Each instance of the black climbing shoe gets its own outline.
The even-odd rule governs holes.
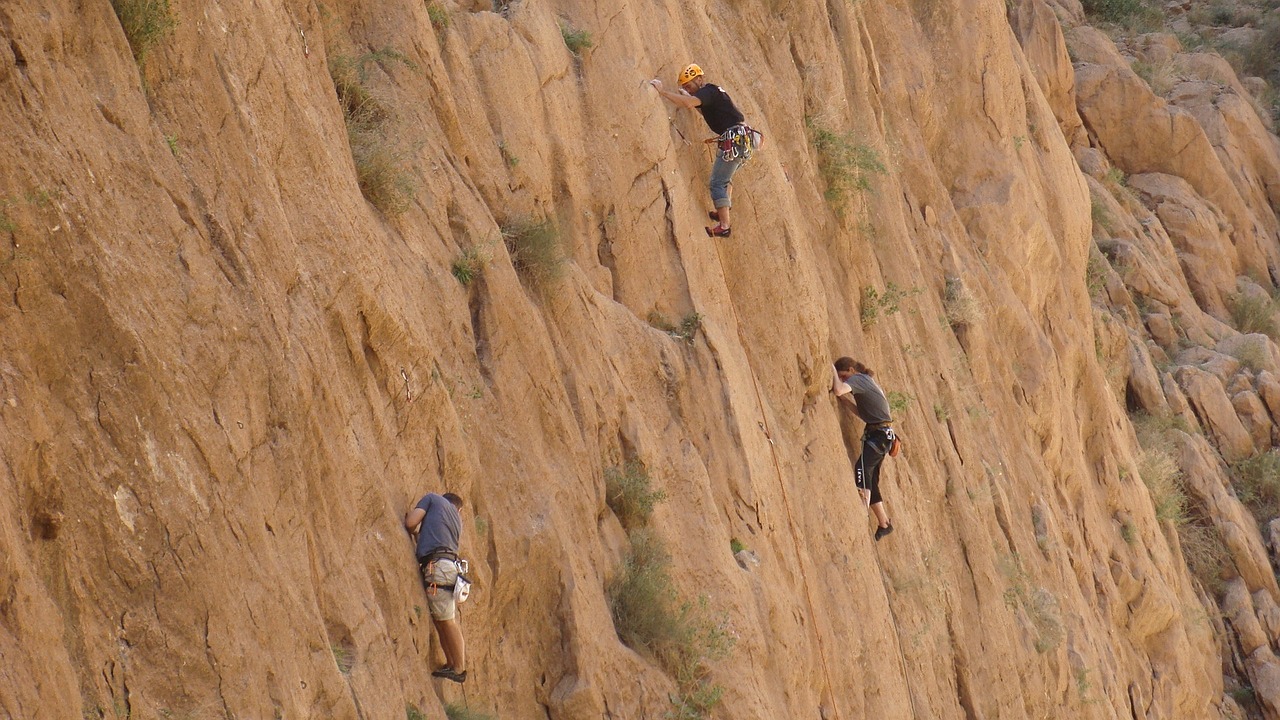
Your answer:
[[[876,531],[874,536],[876,541],[878,541],[893,532],[893,527],[890,523],[890,525],[883,527],[879,527]]]
[[[464,683],[468,674],[465,670],[460,672],[456,671],[450,667],[444,666],[432,672],[433,676],[450,680],[459,683]]]
[[[703,228],[709,237],[729,237],[731,233],[731,228],[725,227],[718,224],[713,227]]]

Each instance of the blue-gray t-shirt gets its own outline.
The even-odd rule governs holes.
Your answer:
[[[429,493],[420,500],[416,507],[425,510],[426,514],[420,526],[416,549],[416,555],[420,561],[433,551],[439,549],[446,549],[457,554],[461,529],[461,519],[457,508],[440,494]]]
[[[883,391],[871,377],[862,373],[855,373],[844,381],[854,395],[857,415],[867,424],[888,423],[892,422],[888,401]]]

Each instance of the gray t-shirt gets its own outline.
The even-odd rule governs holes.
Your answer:
[[[892,422],[888,402],[884,393],[871,376],[856,372],[844,381],[853,394],[857,409],[857,414],[866,424],[887,423]]]
[[[456,507],[441,495],[434,493],[429,493],[420,500],[416,507],[425,510],[426,514],[420,527],[415,555],[420,561],[433,551],[442,548],[457,553],[461,529],[460,515]]]

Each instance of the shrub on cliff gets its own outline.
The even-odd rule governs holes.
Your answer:
[[[492,716],[488,714],[473,710],[465,706],[454,703],[447,703],[444,708],[446,716],[449,720],[492,720]],[[411,718],[408,720],[415,720]]]
[[[1231,468],[1235,487],[1240,500],[1254,515],[1261,526],[1280,515],[1280,451],[1271,450],[1234,463]]]
[[[566,22],[562,22],[560,26],[562,37],[568,50],[576,57],[580,57],[582,51],[593,47],[593,42],[588,31],[574,28]]]
[[[142,67],[149,52],[163,37],[171,32],[176,25],[168,0],[112,0],[112,6],[121,24],[138,66]]]
[[[980,323],[985,317],[985,310],[974,294],[959,277],[947,277],[945,283],[943,305],[948,323],[954,328],[969,327]]]
[[[1280,342],[1280,327],[1276,323],[1277,302],[1260,293],[1241,292],[1231,297],[1229,305],[1233,324],[1241,333],[1262,333]]]
[[[640,528],[629,531],[630,546],[621,571],[608,586],[609,603],[619,637],[626,645],[653,658],[675,681],[680,695],[673,699],[673,716],[682,720],[706,718],[720,699],[722,687],[708,681],[707,663],[725,657],[735,641],[725,628],[725,620],[714,616],[704,595],[696,600],[682,599],[670,572],[670,556],[659,539],[647,529]]]
[[[537,289],[544,290],[562,275],[565,258],[559,231],[550,220],[535,221],[529,218],[523,218],[504,225],[501,230],[504,241],[510,253],[515,270]]]
[[[655,505],[667,497],[662,489],[653,490],[651,479],[643,465],[636,461],[631,461],[620,467],[607,468],[605,472],[606,500],[608,505],[618,517],[624,528],[638,528],[647,523]]]
[[[1117,25],[1136,26],[1148,29],[1152,29],[1160,24],[1162,17],[1159,11],[1151,6],[1144,0],[1083,0],[1082,4],[1086,14],[1092,18]]]
[[[481,275],[491,258],[487,246],[472,246],[464,248],[451,265],[451,273],[462,285],[466,286]]]
[[[328,64],[330,73],[343,113],[359,186],[366,199],[387,214],[397,214],[408,209],[416,193],[417,183],[413,175],[411,161],[415,149],[403,141],[395,131],[394,114],[390,106],[372,91],[368,72],[370,66],[401,63],[413,67],[409,60],[395,50],[386,48],[357,56],[332,55]]]
[[[819,169],[827,186],[824,197],[837,213],[843,213],[851,193],[869,190],[872,177],[877,174],[886,174],[887,170],[876,151],[868,145],[860,144],[854,132],[837,133],[807,118],[813,145],[818,155]]]
[[[693,600],[684,595],[672,576],[670,555],[657,535],[645,527],[655,504],[665,499],[665,493],[651,489],[650,479],[640,463],[633,461],[620,468],[606,470],[606,501],[628,530],[629,546],[618,573],[607,586],[606,591],[616,631],[624,644],[650,657],[677,683],[678,695],[672,698],[673,708],[667,716],[676,720],[702,720],[719,703],[723,688],[709,681],[707,664],[726,655],[735,641],[726,629],[726,619],[712,613],[705,595]]]
[[[651,326],[665,332],[675,339],[692,344],[702,326],[703,316],[696,311],[692,311],[681,318],[677,324],[655,309],[650,312],[647,318]]]

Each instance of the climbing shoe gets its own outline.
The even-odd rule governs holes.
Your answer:
[[[719,224],[713,227],[703,228],[709,237],[729,237],[731,232],[731,228],[725,227]]]
[[[432,672],[433,676],[450,680],[459,683],[464,683],[468,674],[465,670],[460,672],[455,670],[448,666],[444,666]]]
[[[890,525],[883,527],[879,527],[876,531],[874,536],[876,541],[880,541],[879,540],[893,532],[893,527],[890,523]]]
[[[708,212],[708,217],[712,220],[718,222],[720,218],[719,219],[718,209],[716,210],[712,210]]]

